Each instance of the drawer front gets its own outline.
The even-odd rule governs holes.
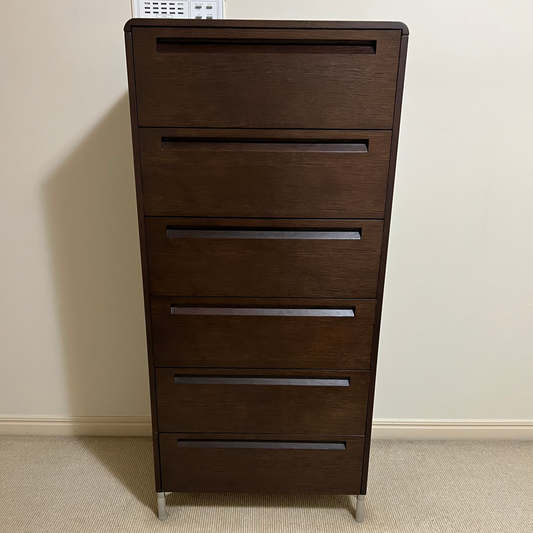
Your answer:
[[[286,299],[207,299],[160,297],[151,297],[152,331],[155,365],[160,367],[277,368],[370,369],[375,309],[375,300],[314,300]]]
[[[150,289],[152,295],[243,297],[318,298],[376,298],[383,221],[288,220],[180,219],[147,217],[145,221],[148,256]]]
[[[322,132],[290,130],[190,130],[145,128],[140,130],[140,137],[144,206],[145,214],[151,216],[179,216],[317,218],[383,218],[385,202],[391,140],[391,132],[360,131],[356,132],[326,131]]]
[[[307,440],[299,436],[275,435],[249,435],[159,434],[162,478],[162,490],[177,492],[233,492],[358,494],[360,490],[363,458],[364,438],[338,438],[314,437]]]
[[[159,431],[166,432],[289,433],[316,435],[364,435],[365,429],[369,376],[369,371],[320,371],[288,370],[192,369],[158,368],[156,372],[156,385]]]
[[[132,28],[135,63],[135,80],[139,126],[172,127],[364,129],[392,129],[401,31],[323,30],[241,29],[221,28]]]

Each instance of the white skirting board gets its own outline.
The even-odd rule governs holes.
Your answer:
[[[533,440],[533,420],[435,420],[413,419],[374,419],[372,438],[377,439],[432,440]],[[70,436],[151,436],[151,417],[105,417],[87,416],[65,417],[9,415],[0,416],[0,435]]]
[[[514,419],[496,420],[487,419],[483,420],[459,419],[460,420],[436,419],[373,419],[372,439],[381,439],[424,440],[533,440],[533,420],[518,420]]]
[[[151,420],[150,416],[138,417],[90,416],[82,416],[66,417],[6,415],[0,417],[0,435],[22,435],[45,436],[119,436],[123,437],[132,436],[151,436]]]

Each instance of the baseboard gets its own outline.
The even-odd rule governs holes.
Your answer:
[[[150,416],[140,417],[121,417],[107,416],[103,417],[93,416],[60,417],[40,416],[28,416],[14,415],[10,416],[2,415],[0,419],[0,435],[63,436],[151,436],[151,420]]]
[[[372,437],[376,439],[430,440],[533,440],[533,420],[434,420],[412,419],[374,419]],[[0,435],[68,436],[151,436],[151,417],[101,417],[87,416],[65,417],[5,415],[0,417]]]
[[[474,420],[464,419],[460,420],[406,419],[375,419],[373,423],[372,438],[377,439],[428,440],[533,440],[533,420]]]

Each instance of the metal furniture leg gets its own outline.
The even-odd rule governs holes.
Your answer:
[[[168,514],[166,508],[166,493],[164,492],[158,492],[157,495],[158,519],[162,521],[166,520],[168,518]]]
[[[360,523],[364,521],[365,515],[365,496],[363,495],[358,495],[357,497],[356,514],[356,521]]]

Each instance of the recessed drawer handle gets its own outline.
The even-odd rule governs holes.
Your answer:
[[[236,441],[208,440],[204,441],[200,440],[177,440],[178,448],[213,448],[236,449],[269,449],[292,450],[337,450],[342,451],[346,450],[346,442],[294,442],[288,441],[284,442],[280,441]]]
[[[268,141],[252,139],[225,139],[199,138],[161,137],[161,148],[176,151],[231,152],[276,152],[293,153],[297,152],[316,153],[368,153],[369,141],[342,141],[338,140],[330,142],[315,140],[306,140],[298,141],[281,139]]]
[[[168,239],[259,239],[288,240],[292,239],[297,240],[361,240],[361,230],[314,231],[302,230],[266,230],[244,229],[227,230],[223,229],[179,229],[167,227],[166,234]]]
[[[373,40],[361,40],[339,39],[335,40],[317,39],[278,39],[274,38],[248,39],[215,38],[211,39],[193,38],[177,38],[161,37],[156,39],[156,53],[219,53],[221,48],[224,47],[224,53],[294,53],[359,54],[376,54],[377,41]]]
[[[296,386],[347,387],[350,385],[350,378],[282,378],[260,377],[213,376],[194,376],[174,375],[174,384],[194,384],[217,385],[258,385],[281,386]]]
[[[303,309],[273,308],[241,308],[193,307],[179,306],[171,305],[171,315],[183,315],[188,316],[192,315],[211,316],[268,316],[291,317],[355,317],[355,309]]]

